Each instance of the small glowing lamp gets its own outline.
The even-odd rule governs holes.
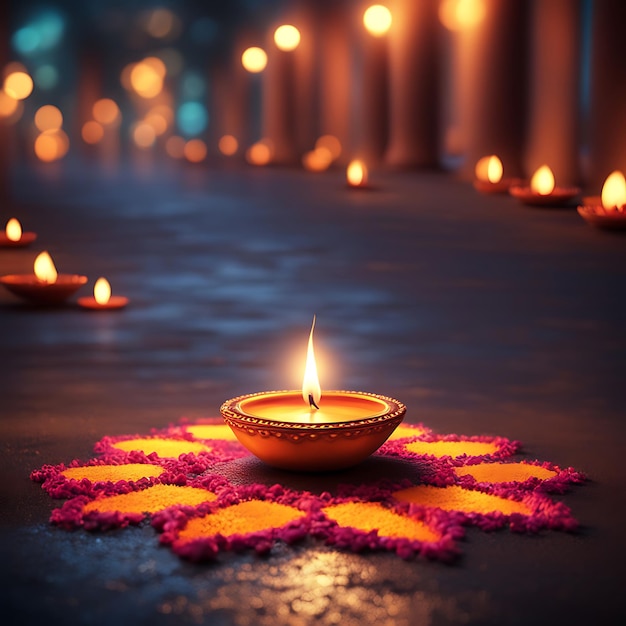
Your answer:
[[[0,284],[16,295],[33,303],[44,305],[51,305],[60,304],[87,282],[87,277],[79,275],[59,274],[50,255],[47,251],[43,251],[35,259],[33,269],[34,273],[30,274],[5,275],[0,277]]]
[[[0,232],[0,247],[26,247],[36,239],[37,235],[33,232],[23,232],[21,224],[17,218],[10,218],[6,224],[4,232]]]
[[[94,284],[93,297],[83,297],[78,299],[78,304],[83,308],[91,310],[107,310],[120,309],[126,306],[129,300],[125,297],[121,296],[112,296],[110,282],[105,278],[100,276]]]
[[[366,9],[363,16],[363,23],[367,31],[372,35],[376,37],[382,37],[388,33],[392,23],[392,15],[389,9],[382,5],[373,5]]]
[[[274,40],[277,47],[283,51],[292,51],[296,49],[300,43],[301,37],[299,30],[295,26],[286,24],[278,27],[274,34]]]
[[[529,186],[514,185],[509,190],[511,194],[521,200],[524,204],[540,206],[560,206],[565,205],[580,193],[579,187],[556,187],[554,174],[548,165],[543,165],[534,172]]]
[[[540,195],[545,196],[551,194],[555,187],[555,180],[551,169],[547,165],[543,165],[537,169],[533,175],[530,182],[530,187],[532,191]]]
[[[620,230],[626,229],[626,181],[623,173],[616,169],[608,176],[603,185],[600,197],[583,198],[583,205],[578,207],[578,212],[590,225],[605,229]]]
[[[501,160],[497,156],[493,155],[489,157],[487,168],[487,177],[488,181],[494,184],[499,182],[502,178],[503,172],[503,168]]]
[[[259,73],[263,71],[267,65],[267,55],[265,51],[258,47],[250,47],[244,51],[241,58],[244,69],[251,73]]]
[[[490,155],[480,158],[475,167],[475,173],[474,188],[485,194],[506,193],[512,185],[519,184],[517,179],[503,178],[503,164],[499,157],[495,155]]]
[[[601,196],[601,201],[602,205],[605,210],[615,210],[624,211],[626,204],[626,180],[622,171],[616,170],[607,177],[603,186]]]
[[[94,286],[94,298],[97,303],[101,305],[107,304],[110,300],[111,294],[111,289],[110,284],[105,277],[100,277],[96,282]]]
[[[347,182],[350,187],[362,188],[367,186],[368,182],[368,171],[366,166],[361,160],[353,160],[348,164],[346,171],[346,176]]]
[[[22,228],[20,222],[15,218],[11,218],[7,223],[5,231],[7,239],[13,242],[17,242],[21,239],[22,235]]]
[[[44,283],[55,283],[58,277],[57,270],[51,257],[47,251],[42,251],[36,258],[34,262],[34,273],[38,280]]]

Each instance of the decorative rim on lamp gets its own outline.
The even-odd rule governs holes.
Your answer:
[[[240,442],[253,454],[268,465],[282,469],[301,471],[328,471],[348,468],[358,464],[375,452],[387,439],[402,421],[406,411],[405,405],[393,398],[366,392],[344,391],[325,391],[322,399],[338,403],[346,402],[347,413],[357,405],[358,411],[354,419],[346,419],[340,414],[334,422],[327,418],[316,420],[314,411],[310,421],[288,421],[289,409],[280,407],[281,402],[302,402],[301,391],[268,391],[240,396],[227,401],[219,408],[224,420]],[[276,420],[263,415],[254,415],[254,407],[263,409],[265,401],[269,405],[279,406],[278,415],[282,411],[286,416],[282,419]]]

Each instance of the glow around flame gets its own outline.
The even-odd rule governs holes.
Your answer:
[[[626,204],[626,180],[623,173],[617,169],[607,177],[602,189],[602,206],[606,209],[613,209],[617,208],[623,211],[623,208]]]
[[[111,288],[109,283],[106,278],[100,277],[96,282],[94,286],[94,298],[97,303],[103,305],[108,303],[110,299],[111,293]]]
[[[321,398],[321,389],[318,377],[313,345],[313,335],[316,318],[314,316],[308,342],[307,354],[305,370],[303,379],[302,394],[304,401],[310,405],[309,398],[311,396],[315,404],[318,406]]]
[[[364,163],[359,160],[352,160],[349,164],[346,171],[347,183],[352,186],[361,186],[367,184],[367,168]]]
[[[16,242],[20,240],[22,235],[22,228],[20,222],[15,218],[11,218],[7,223],[5,231],[6,233],[7,239]]]
[[[42,282],[51,284],[56,282],[58,274],[52,259],[47,251],[42,251],[36,258],[34,264],[34,272],[37,278]]]
[[[546,165],[543,165],[539,168],[538,168],[531,178],[530,187],[532,191],[541,195],[549,195],[554,190],[555,184],[554,176],[550,168]]]

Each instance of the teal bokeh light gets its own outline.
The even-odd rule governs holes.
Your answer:
[[[187,136],[195,136],[201,134],[207,128],[208,122],[208,113],[205,107],[201,104],[197,102],[186,102],[180,106],[177,112],[177,123],[181,133]]]

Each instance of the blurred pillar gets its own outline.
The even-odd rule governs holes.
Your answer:
[[[10,131],[8,123],[0,117],[0,205],[5,206],[9,199],[10,195],[10,164],[11,160],[10,147]],[[3,3],[0,3],[0,71],[6,66],[9,60],[9,3]],[[0,227],[3,228],[3,223]]]
[[[301,38],[299,45],[293,52],[295,71],[295,128],[298,156],[313,148],[319,129],[318,120],[316,80],[317,62],[319,46],[316,30],[314,10],[306,4],[302,6],[293,22],[300,32]]]
[[[358,22],[355,26],[359,28],[358,39],[360,54],[359,63],[353,70],[360,83],[355,92],[359,94],[357,102],[352,103],[358,112],[353,119],[356,123],[354,134],[358,154],[370,164],[375,164],[381,162],[387,148],[389,136],[389,87],[390,83],[389,60],[389,33],[379,37],[372,35],[366,30],[362,20],[363,12],[358,15]],[[360,8],[368,8],[367,3]]]
[[[461,125],[466,147],[462,175],[473,178],[475,164],[483,155],[496,154],[501,158],[507,175],[517,176],[522,174],[522,153],[525,134],[527,91],[526,87],[528,11],[529,6],[527,0],[480,0],[484,11],[481,21],[466,32],[461,32],[459,40],[459,50],[463,65],[461,71],[464,84],[460,90],[463,98],[459,105],[463,112]]]
[[[440,113],[439,91],[440,75],[439,50],[440,28],[437,15],[439,0],[394,0],[388,5],[394,16],[389,36],[390,70],[390,95],[389,144],[385,159],[390,165],[402,167],[433,166],[438,164]]]
[[[580,103],[581,33],[581,2],[577,0],[534,0],[531,9],[531,64],[529,94],[528,142],[524,161],[526,173],[532,173],[545,162],[553,170],[557,183],[561,185],[578,184],[580,176]]]
[[[217,142],[221,136],[229,134],[235,137],[239,145],[239,152],[243,153],[247,147],[261,138],[261,88],[262,74],[251,74],[243,68],[241,59],[243,52],[254,44],[254,39],[247,34],[238,38],[228,60],[215,64],[212,70],[211,104],[214,122],[210,125],[213,141]]]
[[[352,122],[351,101],[351,57],[352,49],[350,35],[351,28],[350,19],[350,12],[344,3],[333,3],[322,7],[322,13],[317,22],[319,47],[318,54],[318,77],[319,91],[318,95],[319,121],[319,135],[334,135],[341,143],[342,149],[341,162],[348,161],[351,149],[351,126]]]
[[[589,142],[589,183],[598,188],[602,185],[607,175],[617,168],[626,173],[626,79],[626,37],[624,31],[626,20],[626,3],[622,0],[594,0],[592,7],[591,93],[590,98]]]
[[[272,162],[278,164],[296,164],[298,156],[296,121],[296,68],[294,56],[294,51],[285,51],[278,49],[274,41],[274,32],[277,25],[268,33],[266,44],[268,59],[267,67],[264,72],[262,97],[263,123],[263,136],[271,142],[272,150]]]

